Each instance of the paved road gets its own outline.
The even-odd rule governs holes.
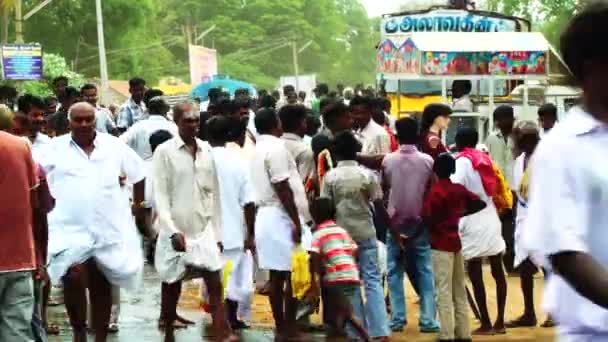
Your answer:
[[[123,296],[122,311],[120,317],[120,332],[110,338],[108,342],[134,342],[163,341],[163,337],[156,327],[159,312],[160,294],[160,283],[153,270],[147,266],[144,277],[143,290],[133,294]],[[209,317],[196,308],[195,291],[186,289],[180,304],[180,313],[197,322],[196,326],[176,333],[176,342],[193,342],[208,341],[203,336],[203,322],[209,323]],[[253,312],[254,329],[241,336],[243,341],[261,342],[272,341],[272,321],[266,297],[256,296],[254,303]],[[546,342],[553,341],[555,336],[552,329],[535,328],[537,329],[518,329],[510,330],[507,335],[475,338],[475,341],[537,341]],[[392,335],[392,341],[436,341],[436,336],[427,334],[420,334],[417,330],[418,307],[415,296],[408,285],[408,311],[409,325],[404,333]],[[508,320],[515,318],[521,313],[522,301],[518,278],[508,278],[509,291],[506,318]],[[63,333],[59,336],[49,337],[49,342],[71,342],[70,332],[63,306],[51,307],[49,313],[51,323],[61,323]],[[491,317],[495,316],[495,299],[494,282],[489,274],[489,270],[485,270],[488,301]],[[542,278],[536,278],[536,298],[540,305],[542,289]],[[323,336],[312,336],[310,341],[323,341]],[[472,327],[477,327],[478,323],[472,318]],[[313,321],[318,321],[318,317],[313,316]],[[538,308],[539,316],[544,318]]]

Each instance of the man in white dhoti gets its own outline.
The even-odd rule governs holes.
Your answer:
[[[165,290],[164,316],[167,336],[171,336],[174,330],[173,323],[176,319],[176,308],[179,298],[182,281],[197,278],[203,278],[208,291],[215,338],[220,341],[236,339],[227,323],[222,302],[222,287],[220,270],[222,265],[218,240],[221,216],[219,212],[218,189],[215,166],[212,159],[210,146],[197,138],[200,121],[200,113],[189,103],[181,103],[174,107],[174,119],[178,127],[178,135],[157,148],[153,157],[153,178],[155,203],[158,214],[158,223],[160,228],[155,259],[155,265],[162,281],[166,283]]]
[[[230,275],[225,296],[229,322],[232,328],[236,330],[248,328],[247,324],[237,318],[238,306],[250,307],[253,291],[253,264],[247,262],[245,258],[251,258],[254,247],[255,201],[252,183],[249,176],[248,166],[240,157],[236,151],[225,147],[227,141],[234,130],[232,126],[240,126],[239,119],[232,120],[223,116],[215,116],[208,120],[207,127],[209,143],[212,147],[211,151],[216,169],[219,188],[218,192],[221,211],[221,218],[220,239],[225,267],[230,263],[231,267]],[[250,274],[249,279],[243,279],[242,274]]]
[[[310,217],[305,191],[295,161],[279,137],[282,135],[281,125],[275,109],[265,108],[256,113],[255,122],[257,130],[260,135],[257,140],[255,154],[251,166],[251,174],[254,184],[258,209],[255,226],[256,249],[260,268],[270,270],[271,293],[269,298],[276,326],[276,338],[280,340],[296,335],[295,319],[296,315],[296,301],[292,298],[291,279],[291,271],[293,248],[302,242],[302,237],[310,237],[310,233],[302,223],[301,217]]]
[[[52,140],[41,155],[39,162],[47,173],[51,192],[56,201],[55,209],[49,214],[49,250],[48,273],[52,283],[63,281],[66,307],[73,331],[73,341],[86,341],[87,302],[86,295],[87,287],[90,295],[93,316],[91,324],[96,333],[95,342],[106,341],[111,305],[111,285],[127,288],[134,287],[143,267],[143,259],[137,234],[132,221],[125,220],[125,206],[129,205],[125,198],[119,180],[119,176],[126,175],[126,181],[134,185],[134,211],[139,215],[144,196],[144,172],[142,160],[130,149],[113,136],[95,131],[95,108],[87,103],[77,103],[70,108],[69,115],[71,133]]]
[[[481,327],[471,333],[474,335],[505,334],[504,314],[506,302],[507,288],[506,278],[502,264],[502,255],[505,250],[505,243],[501,235],[501,223],[493,199],[495,192],[496,177],[492,160],[485,154],[475,149],[479,139],[478,132],[472,129],[460,129],[456,136],[456,144],[459,151],[456,161],[456,172],[451,178],[452,182],[460,184],[481,198],[486,204],[486,208],[479,212],[461,219],[459,225],[459,230],[462,246],[462,252],[467,264],[467,270],[473,286],[475,299],[479,308]],[[496,283],[497,303],[497,316],[493,326],[487,308],[485,287],[482,274],[482,258],[489,258],[493,277]]]

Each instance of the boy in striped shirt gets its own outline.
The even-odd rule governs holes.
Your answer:
[[[311,211],[317,227],[313,235],[311,254],[312,292],[315,297],[319,296],[321,286],[319,276],[323,273],[323,285],[327,291],[324,304],[332,308],[337,316],[336,323],[339,328],[343,328],[347,322],[355,331],[347,330],[348,337],[352,339],[362,338],[365,342],[370,340],[366,330],[361,323],[354,317],[351,302],[352,296],[359,295],[360,279],[355,257],[357,246],[346,230],[338,226],[335,221],[335,209],[330,198],[317,198],[313,203]]]

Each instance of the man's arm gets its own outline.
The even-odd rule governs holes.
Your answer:
[[[358,155],[357,153],[356,161],[360,164],[370,169],[375,170],[380,170],[382,166],[383,158],[384,160],[385,155],[364,155],[360,153]]]
[[[276,194],[287,212],[294,225],[293,237],[294,243],[299,244],[301,240],[301,225],[297,208],[295,202],[293,192],[289,184],[289,180],[286,179],[280,182],[272,184]]]
[[[586,298],[595,304],[605,309],[608,309],[608,271],[594,259],[591,255],[581,252],[561,252],[550,257],[551,263],[557,273],[563,278],[582,296]]]
[[[244,246],[245,249],[254,250],[255,248],[255,221],[256,209],[255,205],[252,201],[251,203],[247,203],[244,207],[244,213],[247,230],[247,234]]]
[[[468,216],[476,213],[486,208],[487,204],[482,200],[475,194],[465,189],[462,189],[467,192],[466,193],[467,198],[466,199],[466,207],[463,216]]]
[[[121,133],[126,131],[128,127],[130,127],[133,120],[132,118],[132,114],[130,110],[127,105],[123,105],[120,110],[117,120],[117,127],[118,129]]]

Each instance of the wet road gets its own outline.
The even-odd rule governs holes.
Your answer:
[[[142,290],[131,294],[123,293],[120,318],[120,332],[110,337],[108,342],[155,342],[165,340],[157,327],[160,304],[160,282],[152,268],[146,266]],[[185,286],[180,305],[180,314],[197,322],[196,326],[176,332],[175,341],[180,342],[191,342],[210,341],[209,337],[204,339],[203,325],[210,323],[210,317],[198,309],[198,302],[195,297],[198,292],[194,287],[189,289]],[[241,341],[265,342],[273,340],[272,328],[273,324],[268,302],[266,297],[256,296],[253,305],[253,329],[242,335]],[[555,337],[554,329],[531,328],[523,329],[510,329],[506,335],[488,336],[476,336],[474,341],[483,342],[526,341],[545,342],[554,341]],[[436,341],[436,334],[421,334],[417,328],[418,312],[417,299],[410,285],[407,283],[407,307],[409,324],[404,332],[392,335],[391,341]],[[521,314],[523,306],[523,300],[519,286],[519,277],[508,277],[509,290],[507,304],[506,321],[513,319]],[[71,333],[63,305],[49,308],[49,319],[51,323],[61,323],[62,332],[60,336],[53,336],[49,337],[49,342],[71,342]],[[488,268],[484,266],[484,276],[487,288],[488,308],[493,318],[496,312],[496,301],[493,281]],[[540,309],[543,286],[542,277],[538,276],[535,280],[535,295],[537,307],[537,312],[541,321],[544,317]],[[323,336],[316,335],[309,338],[310,341],[324,341]],[[479,325],[471,314],[471,327],[475,328]],[[312,315],[313,322],[318,322],[320,316]]]
[[[120,331],[109,338],[108,342],[157,341],[164,341],[163,335],[157,328],[157,320],[159,315],[160,301],[160,282],[152,268],[146,266],[142,289],[134,293],[122,293],[121,308],[119,323]],[[175,335],[176,341],[197,342],[211,340],[204,337],[203,325],[210,323],[210,317],[196,308],[194,294],[187,293],[180,303],[180,314],[196,322],[196,326],[177,331]],[[71,342],[71,332],[63,304],[49,308],[49,321],[60,326],[62,333],[58,336],[49,336],[49,342]],[[256,341],[264,342],[273,340],[272,327],[264,323],[255,325],[255,329],[248,331],[241,336],[243,341]],[[188,292],[194,293],[194,289],[186,290]]]

